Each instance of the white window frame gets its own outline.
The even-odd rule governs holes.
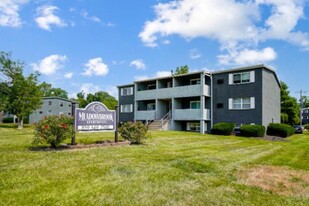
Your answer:
[[[187,131],[200,131],[200,122],[187,122]]]
[[[129,104],[125,105],[121,105],[120,108],[120,112],[123,113],[132,113],[133,111],[133,104]]]
[[[246,110],[255,109],[255,97],[247,97],[245,98],[229,98],[229,109],[232,110]],[[249,103],[245,101],[249,100]],[[238,107],[235,105],[239,105],[239,107]]]
[[[121,88],[121,96],[128,96],[133,95],[133,87],[123,87],[125,88]]]
[[[229,84],[232,85],[246,84],[255,82],[255,71],[245,71],[247,72],[233,73],[229,74]],[[235,84],[235,77],[236,75],[240,75],[240,82],[236,82]],[[249,73],[249,81],[245,81],[243,78],[243,76],[248,75]]]
[[[190,109],[200,109],[201,107],[200,101],[190,101]],[[192,108],[192,104],[195,104],[193,103],[198,103],[196,104],[200,106],[197,108]]]
[[[190,79],[190,85],[197,85],[201,84],[201,79],[199,78],[195,78],[197,79]],[[197,81],[196,82],[196,83],[193,82]]]

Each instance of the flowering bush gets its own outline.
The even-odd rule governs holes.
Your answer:
[[[55,115],[51,115],[43,118],[43,119],[36,123],[35,128],[35,137],[33,140],[32,144],[47,143],[51,145],[51,147],[55,148],[59,146],[59,145],[63,140],[71,138],[74,134],[75,132],[73,126],[73,119],[74,118],[63,115],[59,116]]]
[[[139,144],[143,143],[143,141],[149,137],[149,134],[147,134],[148,130],[148,127],[146,126],[141,122],[134,122],[136,123],[131,122],[127,122],[123,124],[122,125],[119,129],[119,132],[123,139],[127,140],[134,144]]]

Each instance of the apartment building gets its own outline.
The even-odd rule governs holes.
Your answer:
[[[302,123],[303,125],[308,124],[309,124],[309,108],[304,108],[306,109],[302,109]]]
[[[280,122],[280,83],[276,74],[272,69],[264,65],[255,65],[257,66],[244,67],[214,72],[201,71],[180,75],[173,75],[166,77],[137,81],[132,84],[119,86],[119,97],[120,113],[119,118],[120,122],[133,121],[141,121],[153,128],[167,130],[194,131],[202,133],[206,133],[210,132],[212,125],[219,122],[231,122],[245,124],[259,124],[267,126],[270,122]]]
[[[63,115],[72,116],[75,109],[76,108],[78,108],[78,103],[70,100],[57,97],[47,97],[43,98],[43,103],[41,107],[33,112],[29,116],[29,122],[30,124],[35,123],[42,119],[43,117],[51,115]]]

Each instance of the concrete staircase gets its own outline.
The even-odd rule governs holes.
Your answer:
[[[169,124],[171,117],[171,111],[169,111],[165,116],[160,119],[155,120],[155,119],[149,122],[148,122],[147,126],[148,124],[148,129],[151,130],[168,130],[169,128]]]
[[[151,130],[161,130],[162,128],[162,121],[160,120],[155,120],[151,122],[148,124],[148,129]]]

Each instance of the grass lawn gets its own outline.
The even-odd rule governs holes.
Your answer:
[[[152,132],[152,137],[143,145],[91,148],[87,149],[63,151],[35,151],[30,149],[34,130],[30,127],[20,130],[0,124],[0,205],[178,205],[259,205],[309,205],[309,134],[294,135],[285,142],[273,142],[251,138],[204,135],[182,132]],[[77,135],[77,141],[87,142],[91,141],[113,139],[113,133],[82,133]]]

